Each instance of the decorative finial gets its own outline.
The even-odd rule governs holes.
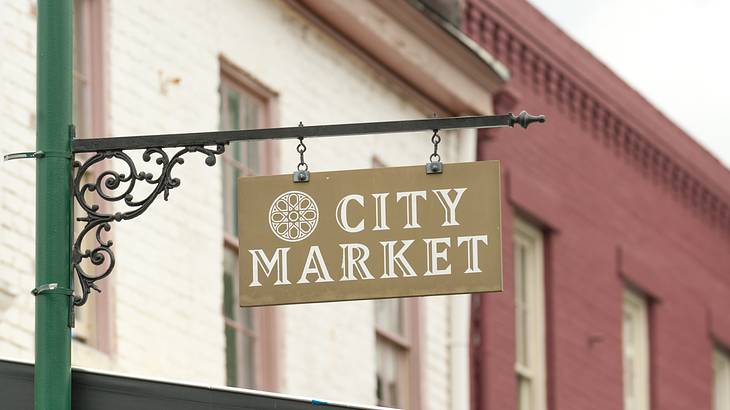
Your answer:
[[[530,124],[535,122],[544,123],[545,121],[545,115],[538,115],[536,116],[528,114],[526,111],[522,111],[518,116],[515,116],[511,113],[509,113],[510,117],[510,126],[513,127],[515,123],[520,125],[526,129]]]

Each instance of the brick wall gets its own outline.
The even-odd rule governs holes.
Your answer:
[[[498,99],[498,110],[521,109],[546,115],[549,121],[518,136],[501,132],[484,133],[479,144],[479,158],[503,160],[504,177],[504,238],[511,237],[513,216],[518,212],[544,224],[546,235],[546,264],[548,407],[552,409],[617,409],[623,407],[621,332],[622,288],[629,283],[650,297],[651,391],[652,409],[711,409],[712,385],[712,348],[715,341],[728,346],[728,322],[724,318],[730,309],[730,234],[728,212],[730,173],[637,94],[525,2],[467,1],[465,31],[510,66],[513,76],[504,93]],[[515,408],[513,275],[511,247],[504,246],[505,293],[482,297],[481,400],[475,407],[481,409]]]

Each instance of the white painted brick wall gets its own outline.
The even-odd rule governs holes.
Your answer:
[[[20,160],[6,163],[0,162],[0,356],[20,358],[29,360],[33,358],[34,302],[30,292],[34,284],[34,234],[35,214],[34,205],[35,163],[31,160]],[[33,12],[34,4],[29,1],[0,0],[0,52],[4,56],[0,61],[0,154],[35,150],[35,40],[36,22]]]
[[[183,185],[171,191],[169,203],[159,199],[139,219],[125,222],[114,228],[118,265],[115,275],[116,291],[118,369],[158,377],[181,379],[219,384],[224,381],[224,346],[222,312],[222,238],[220,169],[206,167],[201,154],[189,154],[173,173]],[[111,1],[110,17],[111,134],[121,135],[217,129],[218,123],[218,68],[214,35],[208,31],[214,26],[204,10],[212,6],[210,2],[189,1],[185,2]],[[180,86],[170,88],[165,96],[160,89],[160,71],[164,76],[181,77]],[[152,165],[144,168],[149,173],[159,168]]]
[[[223,55],[279,94],[279,125],[314,124],[430,117],[409,100],[395,93],[391,84],[280,1],[255,0],[157,0],[111,0],[110,5],[110,133],[116,135],[212,130],[218,128],[218,56]],[[116,288],[116,355],[108,357],[83,346],[74,346],[75,363],[150,376],[223,384],[225,364],[222,316],[222,235],[220,167],[206,167],[200,154],[191,154],[175,173],[183,185],[170,192],[170,202],[158,201],[139,219],[118,224],[113,229],[117,266],[113,278]],[[282,392],[364,403],[375,403],[375,349],[373,303],[364,301],[278,307],[281,328],[279,385]],[[33,302],[28,292],[33,282],[33,197],[34,169],[32,161],[18,161],[0,171],[0,288],[8,291],[8,307],[0,311],[0,355],[27,358],[32,357]],[[2,102],[0,152],[31,150],[34,142],[35,24],[30,1],[0,0],[2,12],[0,78]],[[424,164],[431,149],[429,133],[307,140],[307,159],[313,171],[370,167],[374,156],[388,166]],[[449,298],[437,297],[423,299],[423,408],[442,409],[449,407]],[[440,152],[447,163],[473,159],[474,135],[460,138],[445,132]],[[298,160],[294,141],[279,142],[279,171],[290,174]],[[179,86],[170,86],[166,95],[160,92],[159,75],[181,78]]]

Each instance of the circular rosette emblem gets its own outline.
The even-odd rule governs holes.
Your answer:
[[[269,214],[269,221],[272,232],[279,238],[285,241],[292,242],[301,241],[310,235],[315,229],[317,225],[319,216],[317,205],[314,201],[308,194],[298,191],[290,191],[282,194],[273,201]]]

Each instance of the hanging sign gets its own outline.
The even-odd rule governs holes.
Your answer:
[[[443,174],[426,174],[423,166],[312,173],[309,182],[293,183],[291,175],[238,178],[240,306],[252,306],[497,291],[502,290],[500,202],[500,166],[498,160],[446,165]]]

